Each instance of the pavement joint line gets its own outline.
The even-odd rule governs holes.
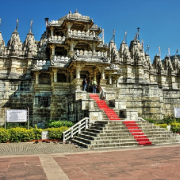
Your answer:
[[[50,154],[41,154],[43,155],[39,155],[39,156],[41,163],[42,166],[48,179],[49,180],[69,180],[69,178],[68,177],[57,163],[52,157]]]

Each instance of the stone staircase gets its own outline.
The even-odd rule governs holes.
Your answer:
[[[71,141],[76,144],[90,149],[109,148],[125,147],[129,147],[141,145],[152,145],[161,144],[176,143],[180,142],[180,134],[175,134],[148,122],[149,121],[121,121],[117,114],[118,113],[109,107],[108,108],[107,102],[99,98],[98,94],[89,94],[89,97],[94,100],[94,109],[98,109],[102,111],[103,121],[97,121],[84,131],[82,131],[79,135],[74,137]]]
[[[174,134],[170,132],[163,128],[161,128],[150,123],[146,121],[136,121],[137,124],[139,128],[146,135],[138,134],[137,133],[135,138],[129,131],[123,121],[97,121],[92,125],[91,124],[90,128],[84,131],[73,139],[71,141],[74,143],[87,148],[90,149],[108,148],[129,147],[141,145],[136,139],[139,138],[144,138],[144,136],[149,139],[150,142],[155,145],[160,144],[167,144],[180,142],[180,137],[178,134]]]

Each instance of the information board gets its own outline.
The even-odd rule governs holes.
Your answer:
[[[49,139],[48,135],[48,131],[42,131],[41,135],[41,139],[44,140]]]
[[[27,122],[27,110],[22,110],[24,109],[19,110],[13,109],[8,109],[6,112],[6,121],[9,122]]]
[[[180,107],[176,107],[175,109],[174,107],[174,115],[176,118],[180,118]]]

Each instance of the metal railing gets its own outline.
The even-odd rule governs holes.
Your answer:
[[[63,142],[65,142],[71,138],[72,138],[75,136],[73,135],[80,134],[82,129],[88,129],[89,127],[89,119],[90,118],[86,117],[84,118],[77,123],[67,130],[63,132]]]

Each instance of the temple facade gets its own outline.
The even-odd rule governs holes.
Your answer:
[[[91,89],[89,85],[87,91],[83,91],[83,79],[86,78],[89,84],[95,77],[99,86],[103,89],[103,93],[107,103],[119,113],[120,110],[125,110],[133,116],[133,112],[137,112],[139,117],[154,118],[159,119],[168,114],[173,114],[175,107],[180,107],[180,63],[178,58],[174,56],[172,61],[168,56],[162,62],[160,56],[156,55],[152,64],[148,54],[144,52],[143,47],[137,35],[131,42],[129,48],[123,39],[119,51],[113,39],[106,45],[101,35],[102,29],[96,25],[90,17],[82,15],[76,11],[73,15],[70,11],[66,16],[56,20],[49,21],[46,17],[46,30],[42,35],[40,41],[36,41],[32,32],[31,27],[24,42],[21,42],[17,26],[6,46],[0,31],[0,122],[3,123],[5,119],[5,108],[10,109],[30,109],[30,120],[32,124],[43,124],[50,119],[67,119],[76,122],[84,117],[90,117],[91,121],[99,120],[103,120],[103,112],[96,107],[93,101],[89,96]],[[100,89],[96,91],[99,93]]]

